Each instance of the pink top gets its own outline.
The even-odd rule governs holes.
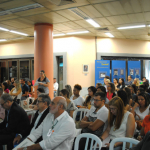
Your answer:
[[[3,92],[9,93],[9,89],[7,89]]]
[[[4,121],[5,115],[5,110],[0,104],[0,119],[1,117]]]

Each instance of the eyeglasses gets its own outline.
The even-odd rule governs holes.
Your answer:
[[[3,105],[7,102],[4,102],[4,103],[0,105],[3,107]]]
[[[118,108],[113,108],[109,107],[110,111],[114,111]]]
[[[94,99],[95,102],[101,101],[103,100]]]
[[[37,100],[37,103],[45,102],[43,101],[41,101]]]

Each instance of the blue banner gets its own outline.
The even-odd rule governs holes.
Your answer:
[[[139,78],[140,81],[141,79],[141,61],[128,61],[128,75],[131,75],[132,77],[132,79]]]
[[[95,60],[95,85],[98,83],[104,84],[104,78],[105,76],[109,76],[110,78],[110,60]]]
[[[125,82],[126,78],[126,61],[116,60],[112,60],[112,66],[111,64],[112,68],[111,66],[112,70],[111,77],[113,83],[113,79],[116,78],[119,80],[119,78],[123,78]]]

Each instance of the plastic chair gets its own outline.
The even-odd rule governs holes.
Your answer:
[[[109,150],[114,150],[114,147],[115,143],[119,142],[123,142],[123,145],[122,150],[125,150],[126,146],[126,143],[130,143],[129,149],[130,147],[131,149],[133,144],[137,145],[139,142],[139,141],[132,138],[122,137],[120,138],[116,138],[111,141],[109,148]]]
[[[34,116],[36,111],[31,111],[27,112],[27,115],[30,116],[31,114],[30,125],[32,122],[32,120]]]
[[[73,118],[75,122],[76,121],[76,117],[78,112],[81,112],[80,115],[79,121],[82,120],[83,117],[88,113],[89,109],[80,108],[80,109],[75,110],[73,114]]]
[[[84,134],[80,134],[79,137],[78,135],[75,141],[74,150],[78,150],[79,146],[79,143],[80,139],[85,138],[86,138],[86,141],[84,150],[100,150],[102,146],[102,143],[100,139],[95,135],[88,133],[82,133]],[[91,138],[91,142],[90,149],[88,149],[89,138],[90,140]],[[97,147],[97,145],[98,143],[99,147]],[[95,144],[94,142],[95,140]]]

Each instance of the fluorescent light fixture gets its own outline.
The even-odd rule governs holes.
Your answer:
[[[125,29],[140,28],[146,27],[146,25],[138,25],[136,26],[131,26],[121,27],[117,28],[118,30]]]
[[[91,19],[86,19],[86,21],[90,24],[95,27],[100,27],[100,25],[93,20]]]
[[[53,37],[58,36],[64,36],[66,34],[63,33],[61,34],[54,34]]]
[[[0,39],[0,42],[7,41],[6,39]]]
[[[10,31],[8,29],[0,27],[0,30],[6,31]]]
[[[67,35],[76,34],[89,33],[89,31],[80,31],[78,32],[74,32],[66,33]]]
[[[23,33],[12,30],[9,32],[22,35],[27,36],[29,35],[24,33]]]
[[[106,35],[110,37],[115,37],[110,33],[105,33]]]

